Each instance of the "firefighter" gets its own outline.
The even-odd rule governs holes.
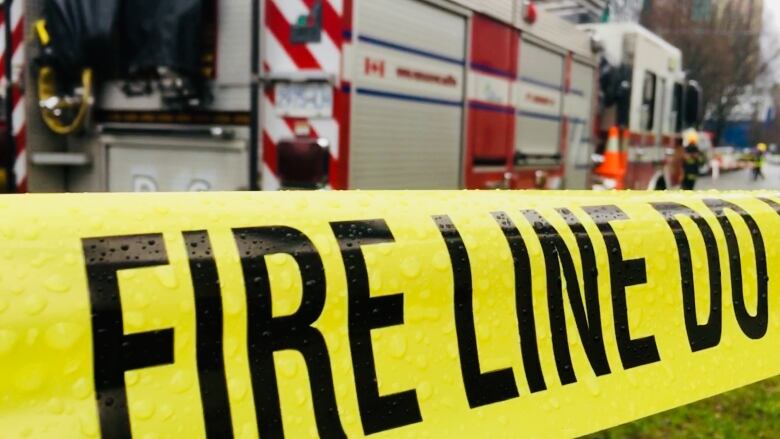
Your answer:
[[[688,134],[687,139],[688,143],[684,150],[682,168],[683,166],[683,179],[681,185],[681,189],[686,190],[693,190],[694,188],[699,174],[700,168],[704,162],[704,158],[698,146],[698,134],[694,131],[692,131]]]
[[[765,177],[762,171],[764,159],[764,154],[767,148],[766,144],[762,143],[759,143],[753,155],[752,172],[753,180],[756,181],[760,178],[763,180]]]

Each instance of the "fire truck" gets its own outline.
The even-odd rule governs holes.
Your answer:
[[[585,188],[609,180],[591,172],[607,152],[609,125],[619,125],[628,140],[620,146],[628,157],[622,183],[611,187],[638,187],[672,180],[661,169],[666,147],[673,149],[687,120],[680,115],[690,88],[684,78],[679,51],[642,28],[601,25],[578,27],[536,7],[533,1],[517,0],[101,0],[99,9],[89,0],[4,0],[6,38],[2,88],[7,108],[4,169],[13,191],[166,191],[306,188],[319,189]],[[645,85],[652,74],[656,85]]]
[[[696,130],[701,124],[702,115],[701,90],[696,82],[687,78],[683,69],[681,51],[636,23],[607,23],[580,26],[594,36],[601,48],[600,75],[601,107],[597,115],[597,120],[600,143],[598,156],[604,158],[608,129],[617,127],[619,165],[603,172],[596,166],[594,178],[596,183],[608,188],[647,189],[663,189],[678,186],[682,177],[682,148],[687,141],[681,134],[686,131]]]

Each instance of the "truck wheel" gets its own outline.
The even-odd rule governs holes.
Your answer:
[[[666,180],[664,174],[661,172],[657,172],[651,180],[648,186],[648,190],[666,190],[667,188]]]

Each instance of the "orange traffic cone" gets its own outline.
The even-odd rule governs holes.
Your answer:
[[[619,132],[618,127],[614,126],[609,129],[607,142],[604,155],[604,161],[593,171],[598,175],[602,177],[613,181],[615,189],[624,189],[624,178],[626,170],[627,154],[621,152],[619,137]]]

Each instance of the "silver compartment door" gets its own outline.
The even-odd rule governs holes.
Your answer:
[[[193,138],[172,138],[145,136],[110,136],[103,139],[107,152],[107,189],[112,192],[181,191],[228,191],[246,188],[248,181],[246,166],[247,154],[246,142],[242,140],[228,140]]]

